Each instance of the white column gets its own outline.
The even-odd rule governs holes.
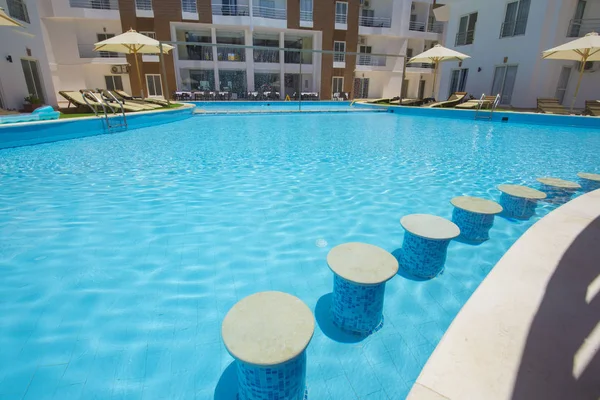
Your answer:
[[[255,91],[254,74],[254,70],[253,49],[249,48],[245,48],[246,65],[246,69],[247,91]],[[245,30],[245,45],[253,45],[253,32],[250,30]]]
[[[215,86],[215,91],[220,91],[220,81],[219,77],[218,58],[217,47],[213,45],[212,49],[213,55],[213,63]],[[211,31],[212,43],[215,44],[217,43],[216,36],[216,29],[211,27]]]
[[[429,17],[430,13],[431,7],[428,3],[427,5],[427,8],[425,24],[425,32],[429,31],[428,30]]]
[[[285,99],[285,52],[282,50],[280,50],[280,99]],[[284,48],[285,41],[284,36],[284,32],[280,32],[279,35],[279,46],[280,48]]]

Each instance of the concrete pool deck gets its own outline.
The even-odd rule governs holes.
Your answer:
[[[557,399],[597,399],[600,395],[600,240],[600,189],[575,199],[557,209],[531,227],[507,252],[473,294],[456,317],[426,364],[408,396],[408,400],[455,400],[478,399],[494,400]]]

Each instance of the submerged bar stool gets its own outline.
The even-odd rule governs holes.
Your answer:
[[[580,183],[584,191],[588,192],[595,190],[600,189],[600,174],[588,173],[581,172],[577,174],[579,178]]]
[[[234,305],[224,318],[222,325],[222,337],[227,350],[236,359],[238,382],[238,400],[302,400],[306,398],[306,349],[314,333],[314,320],[312,312],[300,299],[285,293],[272,291],[256,293],[243,299]]]
[[[392,254],[376,246],[362,243],[347,243],[334,247],[327,256],[327,262],[334,275],[334,283],[332,311],[333,323],[341,329],[360,335],[368,335],[379,330],[383,325],[383,308],[385,283],[397,274],[398,268],[398,262]]]
[[[557,178],[547,177],[542,178],[537,178],[536,180],[541,183],[541,190],[547,194],[546,200],[551,203],[560,204],[565,203],[570,200],[574,193],[582,187],[578,183]]]
[[[522,219],[528,219],[534,215],[537,204],[538,201],[546,198],[546,194],[538,190],[526,186],[507,184],[502,184],[497,187],[502,193],[500,200],[500,203],[503,208],[506,215],[513,218]]]
[[[493,201],[477,197],[463,196],[452,198],[451,203],[454,207],[452,220],[460,229],[460,233],[461,237],[467,240],[475,242],[482,242],[489,239],[489,232],[493,225],[495,215],[501,213],[503,209],[501,205]]]
[[[400,222],[405,230],[404,242],[403,243],[400,264],[403,269],[410,274],[417,277],[426,279],[433,278],[443,271],[447,253],[447,249],[450,241],[460,235],[460,229],[457,225],[450,221],[441,217],[425,214],[414,214],[403,217]]]

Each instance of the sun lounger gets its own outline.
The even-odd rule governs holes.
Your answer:
[[[455,108],[462,109],[474,109],[479,108],[480,102],[481,104],[481,109],[485,109],[490,108],[490,107],[494,102],[496,98],[496,96],[485,96],[483,100],[478,99],[474,99],[466,101],[466,102],[456,105]]]
[[[59,91],[58,93],[69,102],[67,106],[68,109],[72,104],[79,108],[86,110],[90,109],[98,111],[102,108],[102,104],[98,102],[94,99],[87,97],[87,104],[83,97],[84,95],[77,91]]]
[[[114,99],[109,95],[111,94],[120,102],[127,105],[140,108],[146,110],[153,110],[162,108],[162,106],[137,100],[126,100],[115,91],[102,90],[102,94],[106,101],[114,103]]]
[[[454,107],[463,101],[467,94],[466,92],[455,92],[449,97],[447,101],[440,102],[436,102],[432,104],[427,105],[427,107],[434,108],[438,107],[443,108],[445,108]]]
[[[600,100],[587,100],[585,103],[585,112],[587,115],[596,116],[600,116]]]
[[[545,113],[564,115],[568,115],[569,113],[567,109],[561,105],[558,99],[552,98],[537,98],[537,108],[540,112]]]
[[[168,106],[168,102],[166,100],[155,98],[144,98],[143,101],[149,103],[156,104],[161,106],[166,107]],[[127,100],[138,100],[138,101],[142,100],[141,98],[137,97],[137,98],[132,96],[126,92],[120,90],[113,91],[123,98]]]

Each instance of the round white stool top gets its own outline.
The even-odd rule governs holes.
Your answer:
[[[544,185],[567,190],[575,190],[581,188],[581,186],[575,182],[565,180],[557,178],[547,177],[537,178],[536,180]]]
[[[403,217],[400,222],[404,229],[414,235],[428,239],[437,240],[448,240],[456,238],[460,235],[460,230],[458,226],[452,222],[444,218],[437,216],[425,214],[411,214]]]
[[[497,187],[500,191],[514,197],[529,199],[534,200],[539,200],[544,199],[548,196],[546,194],[540,191],[526,186],[507,184],[502,184]]]
[[[588,173],[581,172],[577,174],[578,177],[583,179],[588,180],[599,182],[600,182],[600,174]]]
[[[376,285],[385,282],[393,277],[398,271],[399,266],[397,260],[393,255],[381,248],[373,245],[362,243],[354,242],[339,245],[335,247],[328,253],[327,262],[331,270],[337,275],[349,281],[364,285]]]
[[[241,300],[232,307],[225,317],[222,324],[222,338],[227,349],[233,357],[245,363],[262,366],[268,366],[281,364],[294,358],[303,352],[308,345],[313,335],[315,324],[312,312],[301,300],[289,294],[273,291],[253,294]]]
[[[501,205],[493,201],[481,198],[468,196],[459,196],[461,197],[456,197],[451,200],[451,204],[455,207],[466,211],[478,214],[494,215],[501,213],[503,209]]]

